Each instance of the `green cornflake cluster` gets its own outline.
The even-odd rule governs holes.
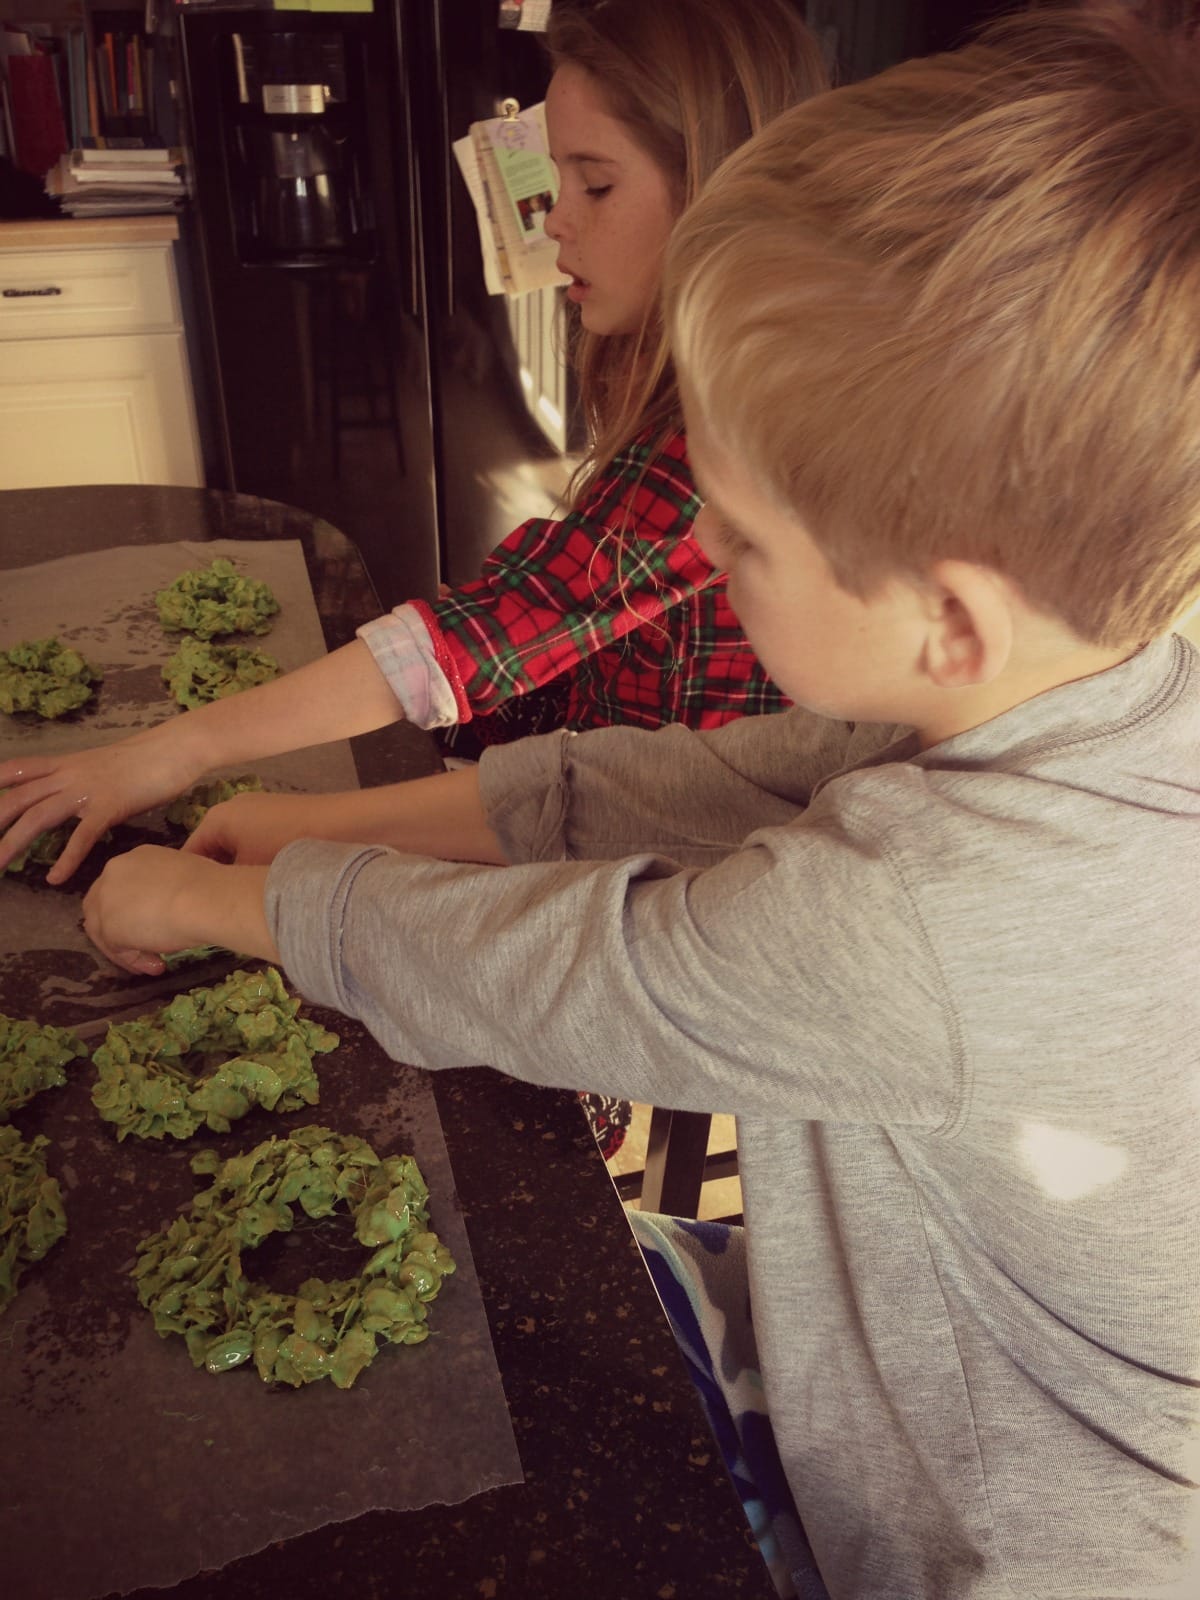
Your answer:
[[[213,945],[201,945],[180,950],[161,956],[165,967],[169,972],[185,966],[209,960],[219,954],[232,954],[223,947]]]
[[[86,704],[94,695],[91,685],[101,680],[101,674],[89,665],[77,651],[62,646],[56,638],[18,643],[7,651],[0,650],[0,710],[10,714],[21,712],[34,713],[48,719],[60,717]]]
[[[168,822],[184,827],[189,833],[194,831],[210,808],[243,793],[261,792],[263,788],[262,780],[254,775],[243,775],[232,779],[222,778],[202,782],[168,805],[165,815]]]
[[[238,693],[275,678],[279,672],[278,663],[271,655],[250,647],[216,645],[188,637],[162,670],[162,675],[179,703],[190,708]]]
[[[140,1303],[151,1312],[159,1335],[182,1334],[194,1365],[220,1374],[253,1359],[262,1381],[295,1387],[327,1377],[339,1388],[349,1388],[375,1355],[379,1341],[412,1345],[428,1337],[426,1308],[456,1264],[436,1234],[428,1230],[428,1190],[412,1156],[378,1157],[366,1141],[319,1126],[306,1126],[223,1162],[215,1151],[203,1151],[190,1163],[197,1174],[212,1174],[212,1184],[167,1229],[140,1241],[134,1274]],[[358,1241],[370,1252],[357,1280],[306,1279],[295,1295],[278,1293],[247,1278],[242,1257],[272,1234],[293,1229],[296,1204],[311,1219],[326,1219],[340,1203],[351,1209]]]
[[[39,1135],[26,1144],[12,1126],[0,1126],[0,1315],[16,1294],[18,1282],[26,1266],[42,1259],[67,1229],[59,1182],[48,1175],[43,1154],[50,1141]]]
[[[87,1056],[87,1049],[78,1037],[67,1029],[12,1018],[0,1013],[0,1124],[6,1123],[11,1114],[44,1090],[65,1085],[67,1078],[63,1068],[74,1059]]]
[[[160,623],[168,631],[185,631],[202,640],[209,640],[218,635],[238,633],[264,634],[272,627],[271,618],[281,609],[267,583],[240,574],[229,559],[217,556],[207,568],[186,571],[168,586],[156,592],[155,599]]]
[[[14,1297],[24,1266],[40,1260],[67,1229],[59,1183],[47,1174],[43,1152],[50,1142],[40,1134],[27,1144],[8,1122],[9,1116],[43,1090],[66,1085],[64,1066],[77,1057],[87,1057],[86,1046],[69,1030],[0,1015],[0,1315]]]
[[[317,1103],[320,1095],[312,1055],[333,1050],[340,1041],[337,1035],[298,1015],[300,1000],[290,997],[277,970],[268,967],[261,972],[235,971],[215,986],[197,988],[176,997],[156,1013],[109,1026],[104,1044],[92,1052],[98,1075],[91,1097],[102,1118],[116,1125],[119,1140],[131,1133],[143,1138],[187,1138],[201,1126],[224,1133],[254,1105],[286,1112]]]

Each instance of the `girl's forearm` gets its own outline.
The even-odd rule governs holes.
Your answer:
[[[358,640],[259,687],[196,709],[154,730],[154,735],[170,740],[189,770],[197,774],[367,732],[403,719],[402,709],[364,642]]]
[[[446,859],[504,865],[507,861],[498,838],[489,826],[481,799],[477,768],[467,768],[381,787],[329,796],[313,797],[315,809],[312,819],[322,837],[357,843],[378,844],[410,853]]]
[[[480,795],[477,770],[469,768],[374,789],[327,794],[289,795],[246,794],[211,809],[184,846],[184,852],[240,865],[270,863],[287,844],[302,837],[356,844],[373,844],[444,859],[504,864],[500,841],[488,825]]]

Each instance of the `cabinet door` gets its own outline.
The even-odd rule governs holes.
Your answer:
[[[201,486],[203,482],[183,336],[175,332],[102,338],[17,340],[0,344],[0,489],[79,484],[141,483]]]

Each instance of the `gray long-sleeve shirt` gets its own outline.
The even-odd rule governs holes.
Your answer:
[[[797,713],[741,721],[712,734],[618,730],[534,740],[490,752],[480,771],[489,816],[517,866],[483,869],[307,840],[283,851],[268,878],[268,917],[290,977],[311,998],[361,1018],[394,1057],[436,1068],[487,1061],[520,1078],[736,1115],[757,1337],[779,1451],[826,1582],[835,1600],[991,1600],[1072,1595],[1104,1600],[1200,1592],[1189,1548],[1200,1465],[1200,656],[1172,637],[1102,675],[1061,687],[923,753],[903,731],[845,727]]]

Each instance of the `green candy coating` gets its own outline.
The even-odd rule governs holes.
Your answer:
[[[67,1077],[64,1068],[71,1060],[87,1056],[87,1048],[75,1034],[66,1029],[12,1018],[0,1013],[0,1124],[6,1123],[12,1113],[42,1091],[66,1085]]]
[[[67,1224],[59,1184],[47,1172],[43,1153],[50,1142],[40,1134],[26,1144],[12,1126],[0,1126],[0,1315],[16,1295],[19,1280],[27,1265],[40,1261],[65,1232]]]
[[[0,650],[0,711],[10,714],[33,713],[47,719],[58,718],[85,705],[93,696],[92,685],[100,681],[102,675],[87,663],[77,651],[61,645],[57,638],[21,642],[7,651]]]
[[[260,972],[235,971],[217,985],[180,994],[157,1012],[109,1026],[104,1043],[92,1053],[98,1076],[91,1098],[102,1118],[116,1125],[119,1141],[131,1133],[143,1138],[187,1138],[202,1125],[222,1133],[255,1105],[286,1112],[317,1103],[320,1096],[312,1056],[335,1049],[339,1036],[298,1015],[301,1002],[289,995],[277,970],[269,967]]]
[[[190,708],[233,695],[277,677],[279,672],[278,662],[267,653],[245,646],[214,645],[188,636],[162,670],[162,676],[180,705]]]
[[[365,1141],[313,1124],[263,1142],[246,1153],[223,1161],[213,1150],[201,1152],[191,1163],[194,1173],[212,1175],[211,1186],[197,1195],[189,1213],[139,1243],[134,1276],[140,1303],[151,1312],[160,1336],[182,1335],[194,1365],[221,1374],[252,1359],[262,1381],[296,1387],[328,1377],[338,1388],[349,1388],[375,1357],[380,1341],[412,1345],[428,1338],[427,1307],[456,1263],[428,1226],[428,1191],[415,1160],[408,1156],[379,1157]],[[325,1219],[341,1204],[351,1208],[358,1242],[370,1246],[382,1215],[401,1225],[388,1244],[371,1252],[357,1280],[307,1279],[293,1296],[253,1282],[244,1269],[244,1255],[274,1233],[292,1231],[296,1204],[310,1219]]]
[[[160,624],[169,631],[187,631],[200,640],[209,640],[218,635],[241,633],[264,634],[272,625],[271,618],[281,609],[266,582],[242,575],[227,558],[217,557],[205,568],[188,570],[166,587],[156,592],[155,599]]]

